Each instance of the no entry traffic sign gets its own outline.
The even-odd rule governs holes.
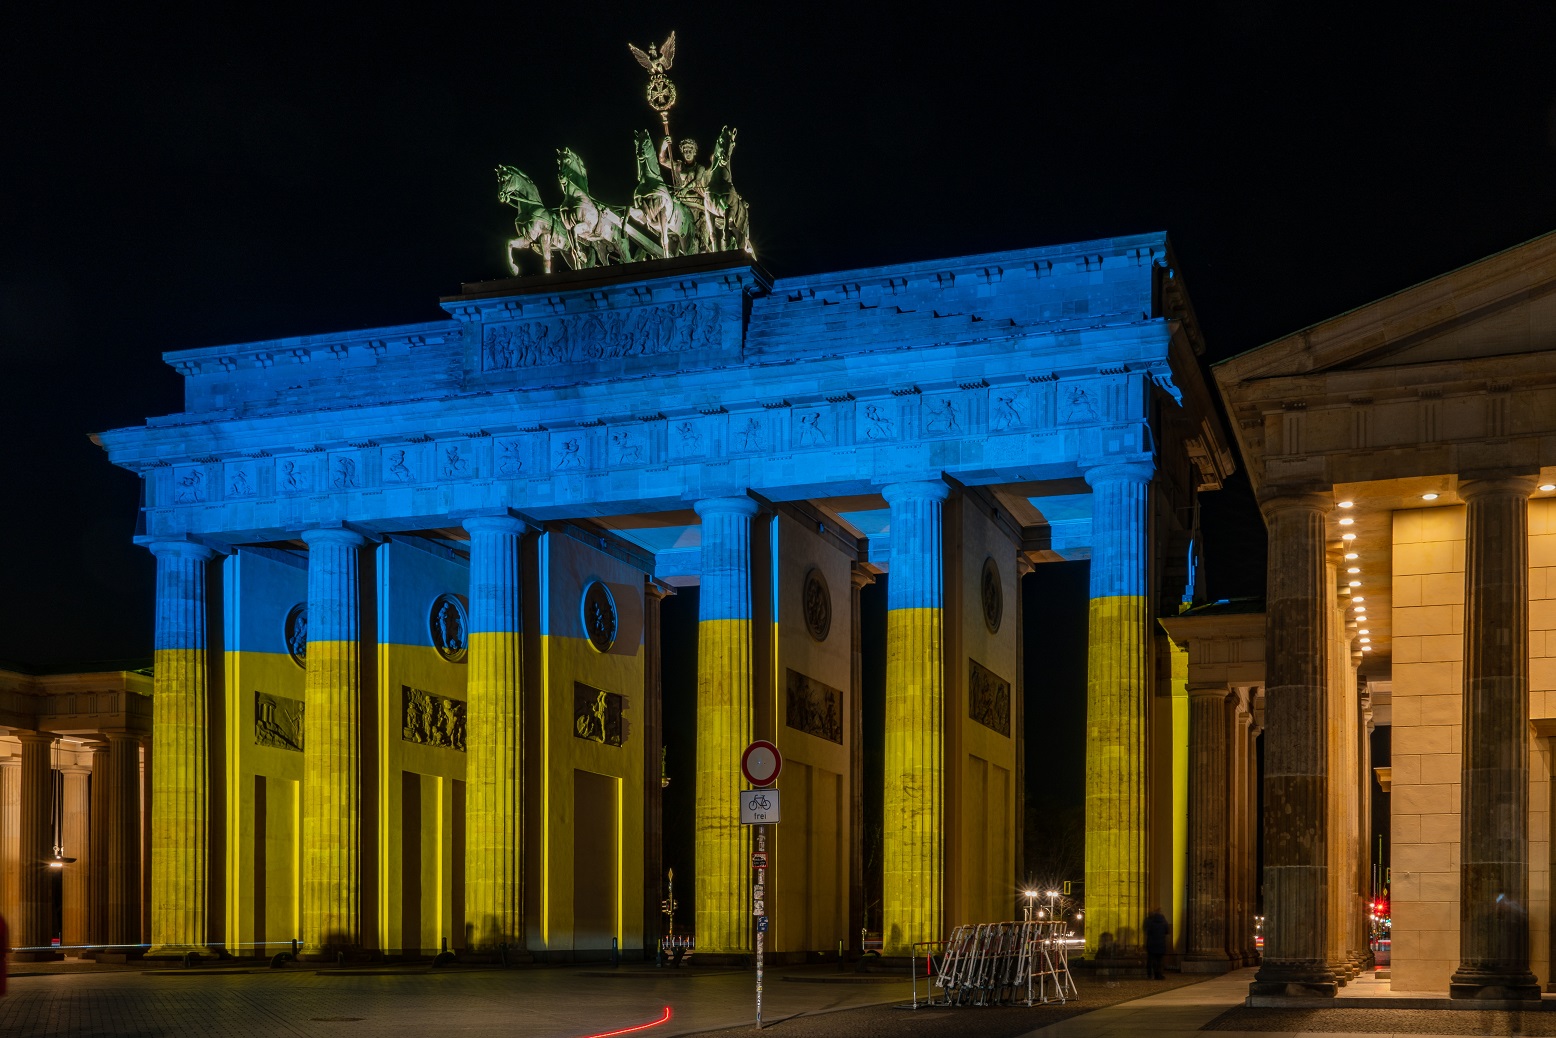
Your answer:
[[[763,740],[755,740],[747,747],[742,756],[741,765],[743,775],[752,786],[765,787],[772,785],[781,771],[782,759],[777,747],[773,743]]]

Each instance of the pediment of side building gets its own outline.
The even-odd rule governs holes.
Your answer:
[[[1427,371],[1440,378],[1455,363],[1536,354],[1556,355],[1556,233],[1552,233],[1411,287],[1218,364],[1217,380],[1234,396],[1236,386],[1289,378],[1323,382],[1323,376],[1345,372],[1381,372],[1399,368],[1401,377],[1415,378]]]

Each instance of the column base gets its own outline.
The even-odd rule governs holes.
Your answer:
[[[1195,956],[1191,955],[1185,957],[1180,964],[1180,972],[1196,974],[1218,974],[1228,972],[1234,968],[1234,964],[1230,958],[1224,955],[1213,955]]]
[[[63,960],[64,956],[61,952],[40,951],[27,951],[11,952],[9,958],[14,962],[51,962]]]
[[[1336,977],[1326,966],[1280,965],[1267,964],[1262,967],[1249,987],[1250,997],[1283,996],[1297,998],[1335,998],[1338,993],[1339,984]]]
[[[1449,997],[1455,999],[1482,1001],[1539,1001],[1541,997],[1539,985],[1534,975],[1528,971],[1501,973],[1460,970],[1450,978]]]

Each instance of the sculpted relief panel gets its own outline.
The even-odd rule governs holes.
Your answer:
[[[450,748],[462,752],[466,752],[467,706],[464,702],[402,685],[402,739],[406,741],[425,745]]]
[[[785,721],[786,726],[816,737],[842,745],[842,714],[843,694],[840,690],[788,668],[787,673]]]
[[[722,306],[710,301],[680,301],[626,310],[608,310],[488,326],[482,346],[481,371],[494,372],[563,365],[582,364],[636,357],[664,356],[698,349],[723,348]]]
[[[303,752],[304,717],[306,705],[303,701],[273,695],[255,690],[255,727],[254,740],[257,745]]]
[[[1010,684],[993,672],[976,661],[969,658],[968,713],[969,718],[1006,737],[1010,736]]]

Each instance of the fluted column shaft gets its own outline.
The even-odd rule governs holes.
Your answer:
[[[1291,994],[1333,997],[1337,992],[1336,978],[1329,965],[1328,842],[1328,757],[1329,751],[1327,610],[1329,583],[1326,573],[1325,517],[1332,505],[1331,495],[1310,493],[1273,497],[1262,503],[1269,534],[1265,722],[1266,731],[1264,830],[1264,871],[1265,942],[1262,965],[1250,989],[1255,994]]]
[[[153,774],[151,954],[179,955],[189,951],[205,952],[208,934],[209,805],[208,692],[206,565],[213,552],[189,541],[157,541],[148,545],[158,561],[153,699],[153,746],[159,766]]]
[[[469,518],[464,525],[470,535],[470,635],[467,655],[469,748],[466,811],[466,919],[472,927],[475,950],[494,950],[500,943],[522,948],[525,941],[523,914],[524,783],[520,545],[523,523],[509,516]]]
[[[90,849],[87,872],[89,891],[88,926],[88,941],[94,945],[106,945],[108,941],[108,892],[111,879],[108,868],[109,822],[108,790],[110,762],[110,750],[105,743],[92,746],[90,826]]]
[[[887,661],[884,746],[883,935],[886,955],[906,955],[912,943],[945,938],[945,783],[944,558],[943,508],[950,489],[941,481],[889,484],[882,493],[890,508],[890,569],[887,584]]]
[[[751,522],[758,505],[748,497],[705,499],[694,506],[701,518],[701,582],[699,592],[696,843],[695,920],[699,951],[730,954],[747,952],[750,941],[749,865],[746,859],[746,837],[730,799],[741,785],[740,756],[753,737],[752,669]]]
[[[140,855],[141,833],[139,743],[132,734],[109,733],[107,798],[108,819],[107,848],[107,899],[106,912],[108,943],[115,945],[136,945],[140,943],[141,895]]]
[[[1532,478],[1462,480],[1458,489],[1467,506],[1466,525],[1463,722],[1462,727],[1460,965],[1449,983],[1454,998],[1540,999],[1538,984],[1529,968],[1528,875],[1529,688],[1528,499],[1535,486]]]
[[[90,768],[74,764],[62,766],[62,821],[61,844],[63,857],[75,859],[62,872],[62,945],[77,947],[87,944],[89,939],[91,849],[89,844],[90,814]]]
[[[1243,729],[1246,741],[1247,769],[1245,779],[1245,794],[1248,807],[1244,822],[1244,869],[1246,896],[1242,934],[1245,965],[1252,966],[1262,964],[1263,952],[1258,941],[1258,935],[1263,933],[1262,928],[1256,931],[1257,911],[1262,876],[1258,859],[1258,845],[1261,834],[1257,809],[1259,790],[1258,753],[1262,727],[1254,724],[1252,715]]]
[[[21,763],[19,869],[19,911],[11,940],[16,948],[48,948],[54,935],[52,926],[53,908],[52,883],[47,861],[52,857],[52,748],[55,738],[52,734],[24,732],[18,735],[22,746]]]
[[[863,788],[864,784],[862,686],[862,625],[861,602],[862,588],[875,581],[874,575],[856,566],[851,569],[850,578],[850,769],[851,794],[849,812],[849,901],[847,946],[856,955],[863,954],[862,933],[866,926]]]
[[[1189,744],[1189,924],[1185,959],[1206,968],[1231,968],[1227,947],[1230,900],[1228,882],[1232,842],[1229,827],[1229,808],[1227,704],[1230,695],[1225,685],[1194,685],[1189,687],[1190,707]]]
[[[1092,489],[1093,505],[1088,644],[1086,775],[1086,952],[1096,958],[1104,934],[1112,934],[1114,957],[1143,956],[1142,925],[1148,913],[1148,713],[1152,664],[1148,572],[1148,501],[1153,469],[1147,464],[1118,464],[1089,469],[1085,476]]]
[[[19,920],[20,876],[21,853],[20,848],[21,762],[19,756],[11,756],[0,760],[0,912],[9,922]],[[12,945],[18,943],[13,928]]]
[[[361,944],[360,873],[361,869],[360,652],[359,551],[365,539],[350,530],[331,528],[304,531],[303,537],[309,548],[307,605],[308,627],[305,679],[304,783],[302,793],[302,938],[306,951],[317,954],[354,950]]]
[[[647,577],[644,584],[644,665],[643,682],[644,756],[643,769],[644,791],[644,857],[643,866],[644,952],[650,959],[656,952],[665,921],[657,892],[663,888],[664,878],[663,845],[663,769],[664,747],[661,602],[672,590]]]

